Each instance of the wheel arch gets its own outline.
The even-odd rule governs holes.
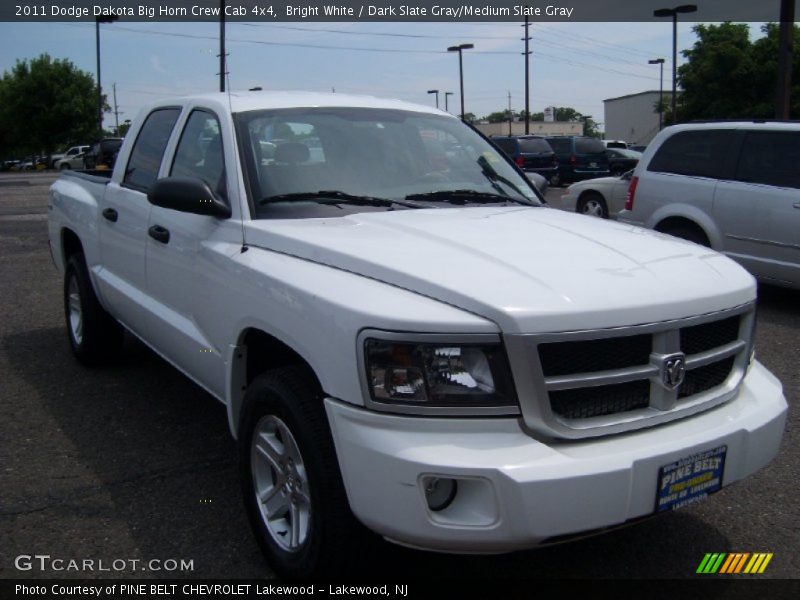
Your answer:
[[[684,204],[671,204],[663,207],[652,215],[646,226],[662,233],[673,227],[689,227],[701,232],[708,241],[711,248],[718,251],[722,250],[723,244],[721,233],[711,217],[703,210],[695,206]]]
[[[653,230],[663,233],[668,233],[678,228],[682,228],[694,230],[701,234],[708,241],[708,245],[712,246],[711,238],[703,227],[694,220],[681,216],[670,216],[657,223]]]
[[[228,395],[228,417],[230,430],[234,438],[238,438],[245,393],[248,386],[258,375],[266,371],[289,366],[301,367],[309,372],[318,388],[323,389],[320,378],[309,360],[288,344],[274,335],[257,326],[252,326],[242,330],[238,336],[236,344],[230,347],[230,356],[227,387]]]
[[[61,238],[60,243],[62,267],[65,267],[67,262],[72,255],[78,253],[84,253],[83,245],[78,235],[72,230],[66,227],[61,229]]]

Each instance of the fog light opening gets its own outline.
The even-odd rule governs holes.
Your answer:
[[[438,512],[443,510],[449,506],[455,498],[458,488],[456,480],[448,478],[442,478],[432,477],[425,480],[424,485],[424,490],[426,499],[429,509],[433,512]]]

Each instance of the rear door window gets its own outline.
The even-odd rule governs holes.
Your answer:
[[[555,153],[562,154],[571,154],[571,140],[567,138],[560,139],[556,138],[557,139],[549,139],[547,140],[550,146],[551,146]]]
[[[800,132],[746,132],[735,177],[739,181],[764,184],[780,187],[800,188]]]
[[[714,178],[719,178],[723,177],[725,163],[733,144],[736,133],[732,128],[728,130],[706,130],[684,131],[677,133],[665,141],[658,150],[648,166],[648,171]]]
[[[516,147],[515,140],[506,138],[493,138],[492,141],[502,150],[507,154],[511,155],[515,153]]]
[[[123,180],[123,185],[141,191],[147,191],[156,180],[165,149],[180,112],[179,108],[157,109],[150,113],[138,135],[134,145],[128,162]]]
[[[523,138],[519,140],[520,146],[520,151],[524,153],[548,153],[552,152],[552,149],[545,139],[537,138]]]
[[[577,138],[575,141],[575,150],[576,154],[597,154],[604,153],[606,149],[605,145],[599,140],[591,138]]]

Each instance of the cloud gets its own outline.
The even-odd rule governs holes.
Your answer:
[[[150,55],[150,63],[152,67],[156,72],[166,75],[167,72],[162,65],[158,56],[156,55]]]

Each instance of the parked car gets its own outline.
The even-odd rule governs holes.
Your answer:
[[[618,177],[624,173],[634,169],[637,165],[643,154],[632,150],[617,148],[608,148],[606,151],[608,158],[611,175]]]
[[[652,141],[634,173],[625,210],[619,215],[621,220],[674,235],[720,251],[742,264],[761,281],[800,289],[800,162],[800,124],[772,122],[719,122],[681,125],[666,128]]]
[[[120,350],[125,327],[224,404],[230,430],[237,442],[244,505],[256,539],[274,571],[283,576],[342,576],[342,569],[361,566],[363,527],[402,545],[451,553],[509,552],[605,529],[694,503],[764,467],[777,454],[788,414],[780,383],[753,357],[756,281],[738,264],[712,251],[646,230],[544,208],[535,189],[504,154],[456,117],[427,106],[341,94],[260,92],[173,97],[147,105],[133,123],[112,172],[63,171],[49,192],[49,244],[61,277],[67,340],[77,360],[86,365],[100,365]],[[153,507],[149,528],[174,517],[176,507]],[[260,158],[262,143],[279,135],[286,137],[267,161]],[[320,138],[318,161],[298,136]],[[444,141],[452,151],[426,146],[425,139]],[[77,410],[86,405],[65,396],[58,401]],[[659,543],[678,543],[667,526]]]
[[[84,154],[90,149],[90,145],[79,145],[70,147],[64,154],[62,158],[55,162],[55,168],[60,170],[65,169],[81,169],[85,168],[84,159]]]
[[[559,164],[555,153],[544,137],[532,135],[524,135],[522,136],[492,136],[491,141],[507,154],[523,171],[536,173],[544,177],[549,181],[558,171]]]
[[[628,143],[622,140],[602,140],[602,142],[606,148],[614,148],[625,149],[629,148]]]
[[[85,168],[90,170],[97,169],[103,170],[108,169],[113,169],[115,162],[123,140],[122,138],[104,138],[91,146],[89,150],[85,152],[83,160]]]
[[[628,149],[642,153],[646,150],[647,146],[648,145],[643,145],[635,144],[629,146]]]
[[[554,186],[596,177],[601,177],[609,175],[609,165],[605,145],[599,139],[577,136],[565,136],[561,137],[546,137],[548,142],[555,152],[559,162],[558,172],[550,178],[550,184]]]
[[[630,181],[633,171],[629,171],[620,176],[596,178],[575,183],[569,186],[560,198],[549,202],[554,208],[604,218],[616,218],[619,212],[623,210],[627,196]]]

